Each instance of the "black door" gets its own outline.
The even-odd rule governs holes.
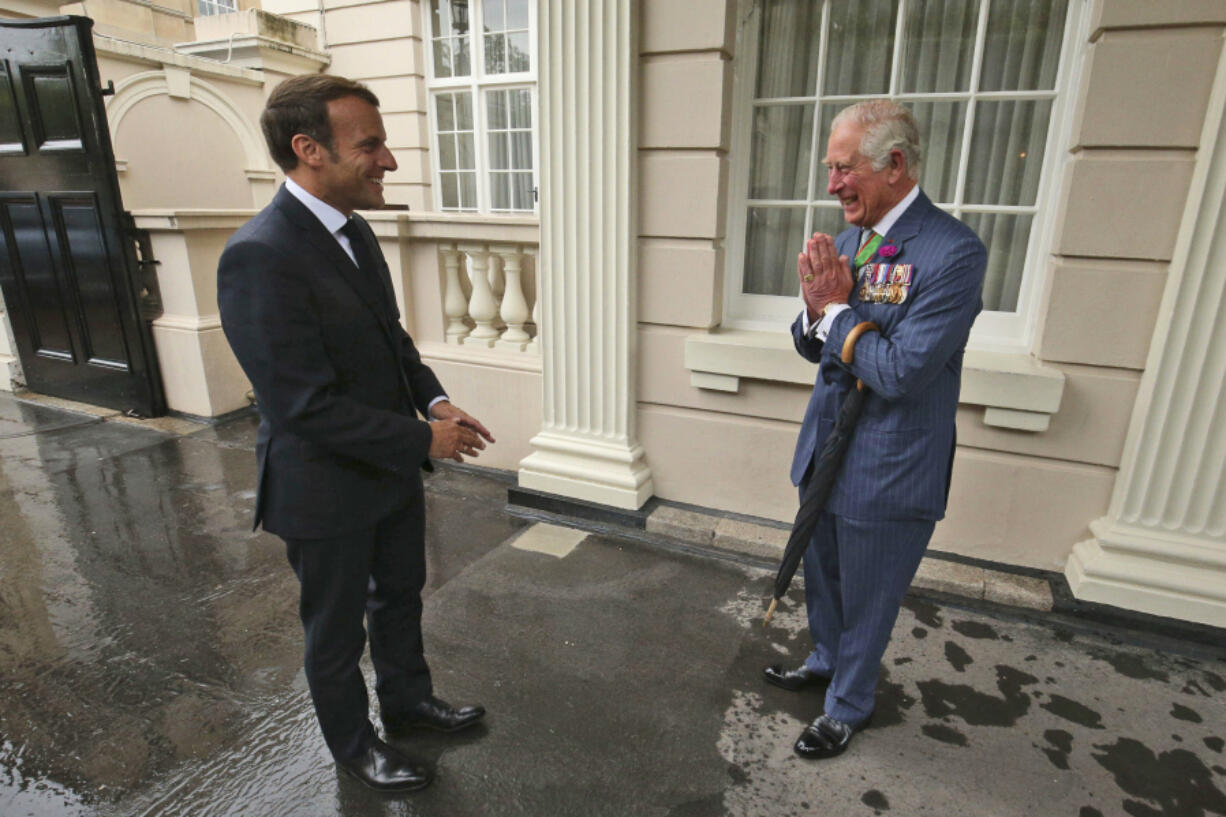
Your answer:
[[[130,218],[123,211],[91,33],[92,21],[82,17],[60,17],[26,21],[0,20],[0,280],[27,386],[37,392],[149,416],[164,414],[165,403],[148,319],[141,314],[141,285]]]

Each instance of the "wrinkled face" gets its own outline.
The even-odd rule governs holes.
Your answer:
[[[862,227],[870,227],[878,222],[905,196],[906,189],[900,194],[894,186],[900,175],[894,162],[879,170],[873,170],[871,162],[859,152],[864,130],[861,126],[853,122],[842,122],[830,134],[826,156],[823,161],[828,169],[828,193],[837,197],[842,205],[844,218],[850,224]]]
[[[378,108],[359,98],[350,96],[330,101],[328,107],[332,133],[332,152],[323,151],[324,164],[319,171],[320,198],[347,215],[358,209],[376,209],[384,205],[383,179],[385,172],[396,170],[397,164],[386,144],[387,137]]]

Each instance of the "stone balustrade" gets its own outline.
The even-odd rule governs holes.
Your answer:
[[[442,301],[447,320],[445,339],[447,343],[537,354],[535,342],[538,310],[529,308],[529,296],[535,305],[537,288],[535,278],[525,282],[525,269],[529,275],[535,273],[535,248],[517,244],[497,244],[443,241],[438,246],[440,262],[444,271]]]

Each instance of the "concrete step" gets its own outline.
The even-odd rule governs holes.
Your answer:
[[[662,503],[646,519],[646,531],[692,545],[743,554],[776,562],[781,558],[791,529],[781,524],[720,515]],[[931,553],[923,559],[911,588],[948,594],[1010,606],[1045,612],[1053,610],[1054,598],[1050,583],[1045,579],[964,563],[937,553]]]

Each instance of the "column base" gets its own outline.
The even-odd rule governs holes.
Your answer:
[[[1076,544],[1066,564],[1065,574],[1075,598],[1166,617],[1226,628],[1226,543],[1214,539],[1129,525],[1103,517],[1090,525],[1094,538]]]
[[[550,432],[541,432],[529,442],[537,450],[521,461],[518,474],[520,487],[615,507],[634,510],[639,508],[655,493],[650,471],[644,460],[644,451],[641,446],[572,436]]]

